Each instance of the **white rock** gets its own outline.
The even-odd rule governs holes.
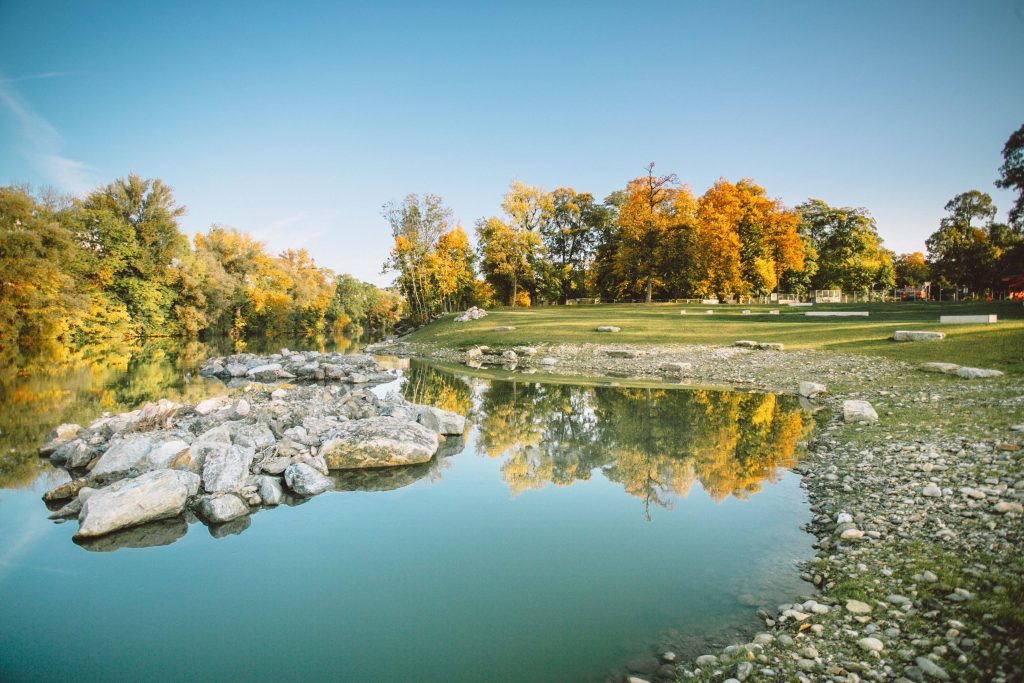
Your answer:
[[[211,449],[206,455],[202,470],[202,479],[204,488],[208,493],[237,491],[245,486],[254,455],[254,449],[230,445]]]
[[[690,373],[692,370],[692,364],[688,362],[669,362],[661,364],[660,369],[663,373],[675,376],[676,375],[684,375]]]
[[[158,469],[170,468],[181,453],[189,449],[189,443],[175,436],[146,434],[138,433],[113,438],[106,452],[100,457],[92,471],[94,475],[123,473],[133,469],[141,473]]]
[[[865,651],[874,652],[880,652],[884,650],[884,645],[879,639],[872,637],[867,637],[859,639],[858,643],[859,647]]]
[[[51,430],[44,443],[39,449],[39,454],[45,456],[54,452],[59,445],[69,442],[76,437],[81,428],[79,424],[72,424],[64,423]]]
[[[948,673],[934,662],[926,657],[920,656],[915,659],[915,662],[922,672],[931,677],[936,679],[945,681],[950,680]]]
[[[212,397],[199,402],[195,405],[194,410],[201,415],[208,415],[220,409],[229,402],[230,398],[227,396],[219,396],[217,397]]]
[[[321,451],[331,469],[345,469],[415,464],[429,461],[438,448],[438,437],[435,432],[417,423],[411,423],[387,416],[345,422],[324,435]]]
[[[145,473],[136,478],[123,480],[103,489],[94,490],[85,497],[79,518],[80,526],[77,537],[86,538],[104,535],[114,531],[152,521],[180,515],[184,510],[188,497],[198,490],[199,478],[192,473],[163,469]]]
[[[595,330],[599,332],[612,333],[616,333],[621,331],[621,327],[607,325],[603,326],[598,326]]]
[[[843,404],[843,418],[845,422],[878,422],[878,416],[874,408],[868,401],[858,400],[846,400]]]
[[[277,505],[281,503],[283,499],[283,490],[279,478],[272,476],[260,476],[257,488],[259,494],[262,501],[266,505]]]
[[[465,418],[461,415],[430,406],[420,406],[417,421],[424,426],[439,434],[448,435],[462,435],[465,430]]]
[[[944,374],[955,374],[960,368],[958,364],[939,362],[926,362],[919,365],[919,369],[926,372],[932,372]]]
[[[954,373],[959,377],[966,379],[975,379],[1001,377],[1004,374],[1000,371],[991,369],[987,369],[967,367],[961,367]]]
[[[333,488],[333,480],[316,471],[312,466],[304,463],[294,463],[286,468],[284,472],[285,482],[289,488],[298,495],[309,496],[317,495]]]
[[[927,497],[939,497],[943,496],[941,488],[935,485],[928,485],[923,487],[921,491],[921,495]]]
[[[1018,514],[1024,514],[1024,506],[1020,503],[1008,501],[1001,501],[993,506],[993,510],[998,513],[1003,514],[1015,513]]]
[[[872,611],[872,607],[868,604],[858,600],[852,599],[848,599],[845,606],[847,611],[854,614],[862,615],[870,613]]]
[[[898,330],[893,333],[892,338],[895,341],[936,341],[944,339],[946,333],[929,331],[914,331]]]
[[[818,383],[806,381],[801,381],[799,384],[799,395],[809,398],[812,398],[826,391],[825,385]]]
[[[850,529],[846,529],[841,533],[840,538],[849,540],[854,539],[858,539],[864,536],[864,532],[855,528]]]
[[[197,511],[206,520],[211,523],[224,523],[249,514],[250,510],[246,502],[233,493],[220,493],[203,496],[200,500]]]

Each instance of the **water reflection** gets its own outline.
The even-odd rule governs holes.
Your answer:
[[[53,469],[35,453],[49,430],[61,423],[87,424],[104,412],[119,413],[133,410],[146,402],[166,398],[178,402],[196,402],[211,395],[224,393],[223,383],[198,376],[198,367],[209,356],[234,352],[234,341],[225,338],[206,342],[160,339],[143,342],[118,339],[95,340],[87,345],[74,347],[52,342],[28,352],[0,344],[0,488],[18,488],[28,486],[41,474]],[[261,353],[274,351],[291,342],[294,348],[346,351],[353,348],[351,340],[341,339],[304,341],[261,339],[248,342],[249,348]]]
[[[407,400],[433,404],[471,416],[478,428],[476,451],[489,457],[504,459],[500,471],[514,494],[551,484],[562,486],[589,479],[596,470],[642,501],[648,517],[652,507],[670,507],[673,498],[686,495],[696,480],[716,501],[731,496],[743,498],[759,491],[763,482],[777,480],[781,469],[795,465],[799,445],[812,425],[795,400],[771,394],[754,394],[712,390],[684,390],[664,388],[626,388],[493,380],[488,382],[459,377],[414,360],[403,390]]]

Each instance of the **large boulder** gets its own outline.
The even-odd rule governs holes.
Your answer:
[[[321,451],[331,469],[343,469],[408,465],[429,461],[438,448],[438,435],[421,424],[406,422],[387,415],[343,423],[323,436]]]
[[[200,478],[193,473],[164,469],[144,473],[137,478],[122,480],[101,490],[85,489],[79,494],[85,500],[79,517],[80,527],[76,536],[80,538],[96,537],[121,529],[179,515],[183,512],[189,496],[197,494]],[[88,492],[87,497],[81,494]]]
[[[462,314],[454,318],[454,322],[467,322],[483,318],[487,316],[487,312],[484,310],[474,306],[468,309]]]
[[[202,478],[204,489],[209,493],[238,491],[244,486],[249,475],[254,455],[254,449],[232,445],[218,444],[206,453],[202,471]]]
[[[873,407],[868,401],[858,400],[846,400],[843,404],[843,418],[845,422],[867,422],[871,423],[879,421],[877,413]]]
[[[310,465],[305,463],[294,463],[286,468],[284,472],[285,482],[290,490],[301,496],[314,496],[333,488],[333,481],[319,472]]]
[[[142,473],[153,470],[170,468],[181,454],[189,449],[189,443],[179,436],[147,433],[134,433],[113,439],[106,452],[101,456],[92,470],[93,475],[103,475],[127,473],[132,470]]]
[[[247,370],[245,375],[257,381],[273,381],[284,376],[289,374],[284,371],[281,364],[277,363],[269,363],[258,365]]]
[[[438,434],[449,435],[462,435],[465,430],[465,418],[461,415],[430,406],[420,406],[417,421],[424,426]]]

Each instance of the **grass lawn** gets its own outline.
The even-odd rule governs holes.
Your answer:
[[[499,347],[521,344],[563,343],[692,344],[730,345],[740,339],[784,343],[787,349],[819,349],[879,355],[910,362],[941,361],[1000,369],[1009,373],[1024,374],[1024,306],[1019,302],[957,303],[916,302],[880,304],[818,304],[808,308],[748,305],[610,304],[493,310],[485,319],[464,323],[454,323],[452,314],[412,334],[410,341],[454,347],[482,344]],[[897,329],[942,331],[948,335],[940,342],[892,342],[890,336]],[[998,314],[998,324],[976,325],[939,325],[939,315]],[[816,318],[804,316],[807,311],[845,311],[869,311],[868,318]],[[619,333],[597,333],[596,326],[612,324],[621,328]],[[499,326],[514,326],[514,331],[494,331]],[[774,309],[781,311],[777,316],[767,314]]]

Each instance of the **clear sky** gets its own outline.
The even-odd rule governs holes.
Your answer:
[[[753,178],[791,206],[813,196],[833,204],[864,206],[874,214],[887,246],[897,251],[921,250],[952,195],[974,188],[992,193],[1005,217],[1010,195],[994,188],[1002,145],[1024,121],[1024,0],[785,2],[374,3],[168,2],[65,2],[0,0],[0,184],[27,182],[79,193],[130,172],[165,179],[188,210],[181,227],[190,234],[220,223],[251,231],[275,250],[305,245],[322,264],[383,285],[380,267],[391,241],[379,207],[410,192],[440,194],[469,231],[477,218],[498,212],[501,196],[513,178],[549,188],[568,186],[603,197],[656,161],[659,171],[676,173],[699,193],[718,178]]]

